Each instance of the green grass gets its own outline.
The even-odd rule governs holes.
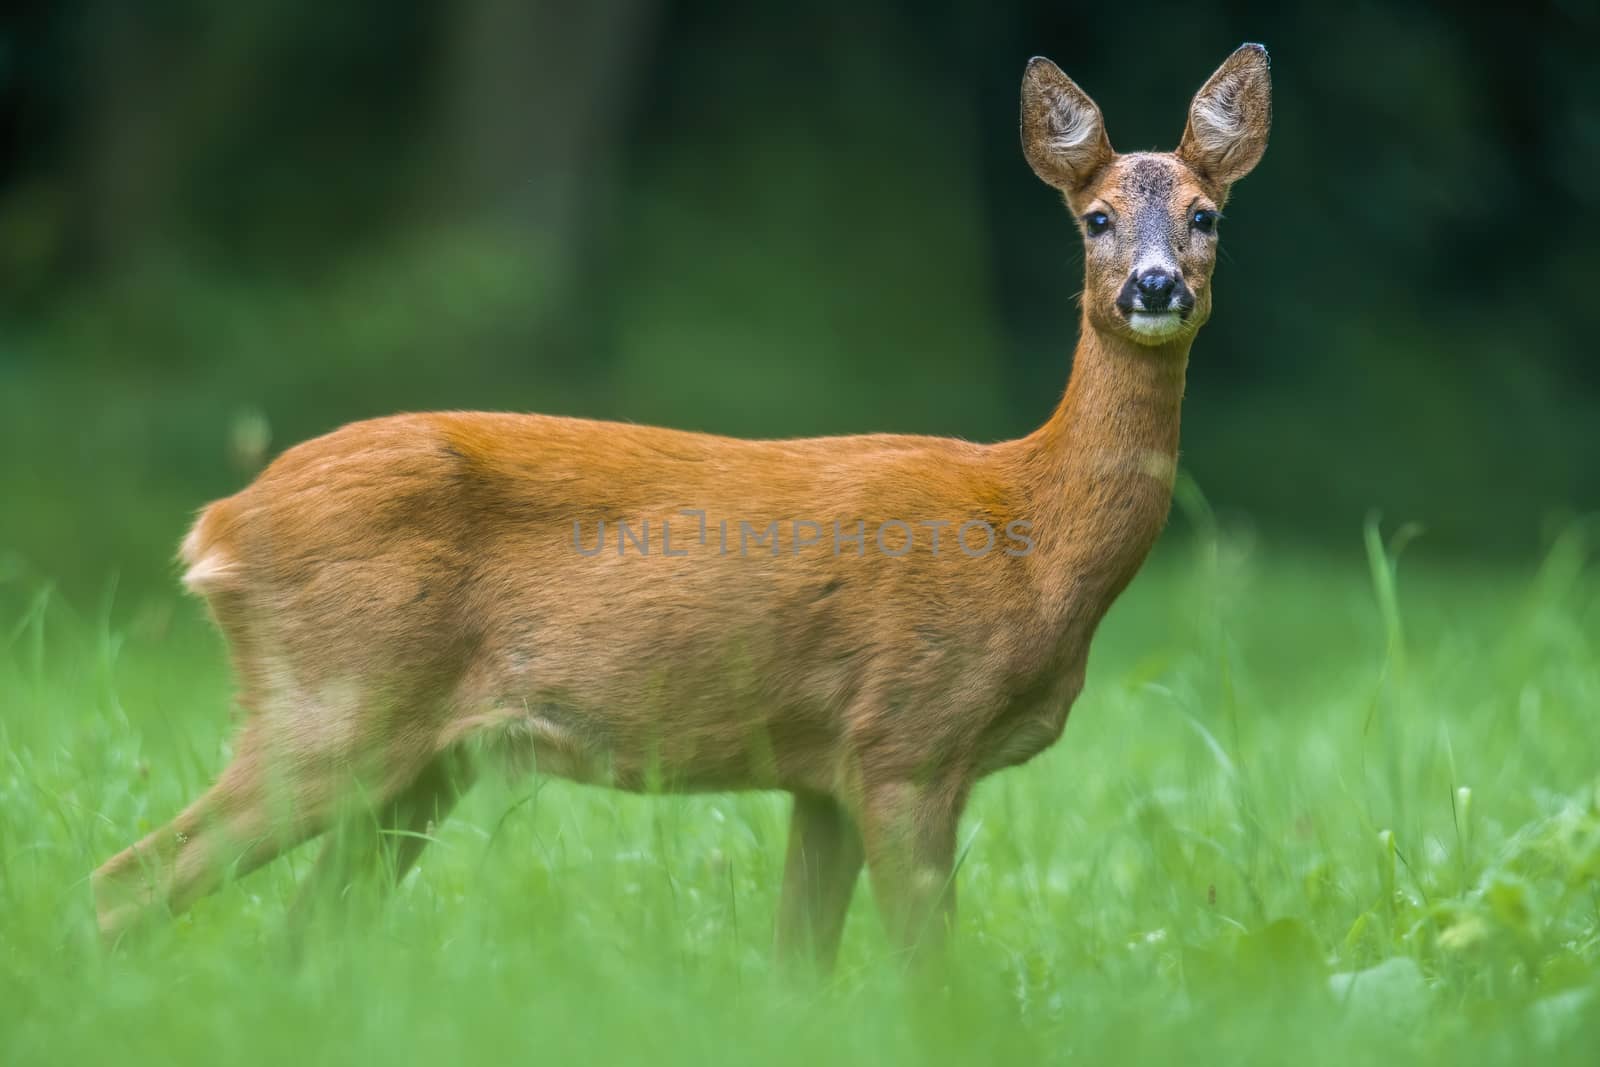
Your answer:
[[[1363,1062],[1379,1056],[1445,1062],[1593,1062],[1600,1023],[1600,583],[1575,526],[1539,561],[1489,571],[1430,561],[1425,538],[1400,556],[1371,530],[1366,558],[1305,557],[1221,533],[1196,509],[1195,534],[1177,530],[1106,622],[1064,740],[1037,761],[981,785],[963,825],[959,927],[938,989],[907,989],[890,957],[863,881],[834,980],[798,986],[775,975],[769,946],[787,810],[776,795],[645,798],[534,780],[484,782],[437,834],[419,869],[388,902],[321,920],[298,963],[285,948],[284,915],[310,848],[235,883],[139,942],[107,955],[95,943],[86,876],[105,857],[174,813],[226,761],[230,690],[222,647],[194,606],[173,595],[84,603],[58,594],[15,561],[0,587],[0,1055],[3,1063],[706,1062]]]

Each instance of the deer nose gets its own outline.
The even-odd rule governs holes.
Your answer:
[[[1143,311],[1164,311],[1168,310],[1177,282],[1175,277],[1164,269],[1154,268],[1141,273],[1135,281],[1135,287],[1138,292]]]

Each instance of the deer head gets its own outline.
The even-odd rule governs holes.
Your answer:
[[[1270,122],[1270,77],[1267,51],[1259,44],[1246,44],[1233,53],[1201,88],[1191,104],[1183,137],[1174,153],[1118,153],[1112,148],[1097,104],[1052,62],[1039,56],[1028,63],[1022,88],[1022,136],[1025,155],[1037,176],[1061,192],[1084,237],[1086,271],[1083,305],[1090,326],[1148,345],[1163,344],[1194,333],[1208,318],[1211,307],[1211,277],[1218,245],[1218,222],[1231,185],[1254,167],[1265,150]]]

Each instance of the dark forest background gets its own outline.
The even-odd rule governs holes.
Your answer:
[[[1193,350],[1183,464],[1219,515],[1268,537],[1358,549],[1365,514],[1421,523],[1441,554],[1532,554],[1559,525],[1600,507],[1600,373],[1593,322],[1600,285],[1600,12],[1583,0],[1480,9],[1449,4],[1230,5],[928,2],[776,4],[665,0],[253,3],[83,1],[11,9],[0,26],[0,563],[92,587],[112,573],[163,580],[174,541],[195,506],[241,485],[266,455],[353,417],[444,405],[573,413],[756,436],[899,429],[992,439],[1025,432],[1046,416],[1064,384],[1076,325],[1079,242],[1065,211],[1022,161],[1016,134],[1019,74],[1030,54],[1050,55],[1100,102],[1117,148],[1172,148],[1192,92],[1240,41],[1262,40],[1273,54],[1276,113],[1271,148],[1229,204],[1215,315]]]

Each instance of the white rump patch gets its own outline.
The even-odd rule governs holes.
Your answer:
[[[196,559],[181,579],[186,588],[193,592],[202,594],[227,583],[237,573],[237,562],[220,550]],[[192,534],[184,543],[185,558],[189,558],[190,542],[195,539]]]
[[[197,562],[201,553],[200,536],[200,523],[196,522],[189,530],[180,546],[179,553],[180,558],[192,565]]]

